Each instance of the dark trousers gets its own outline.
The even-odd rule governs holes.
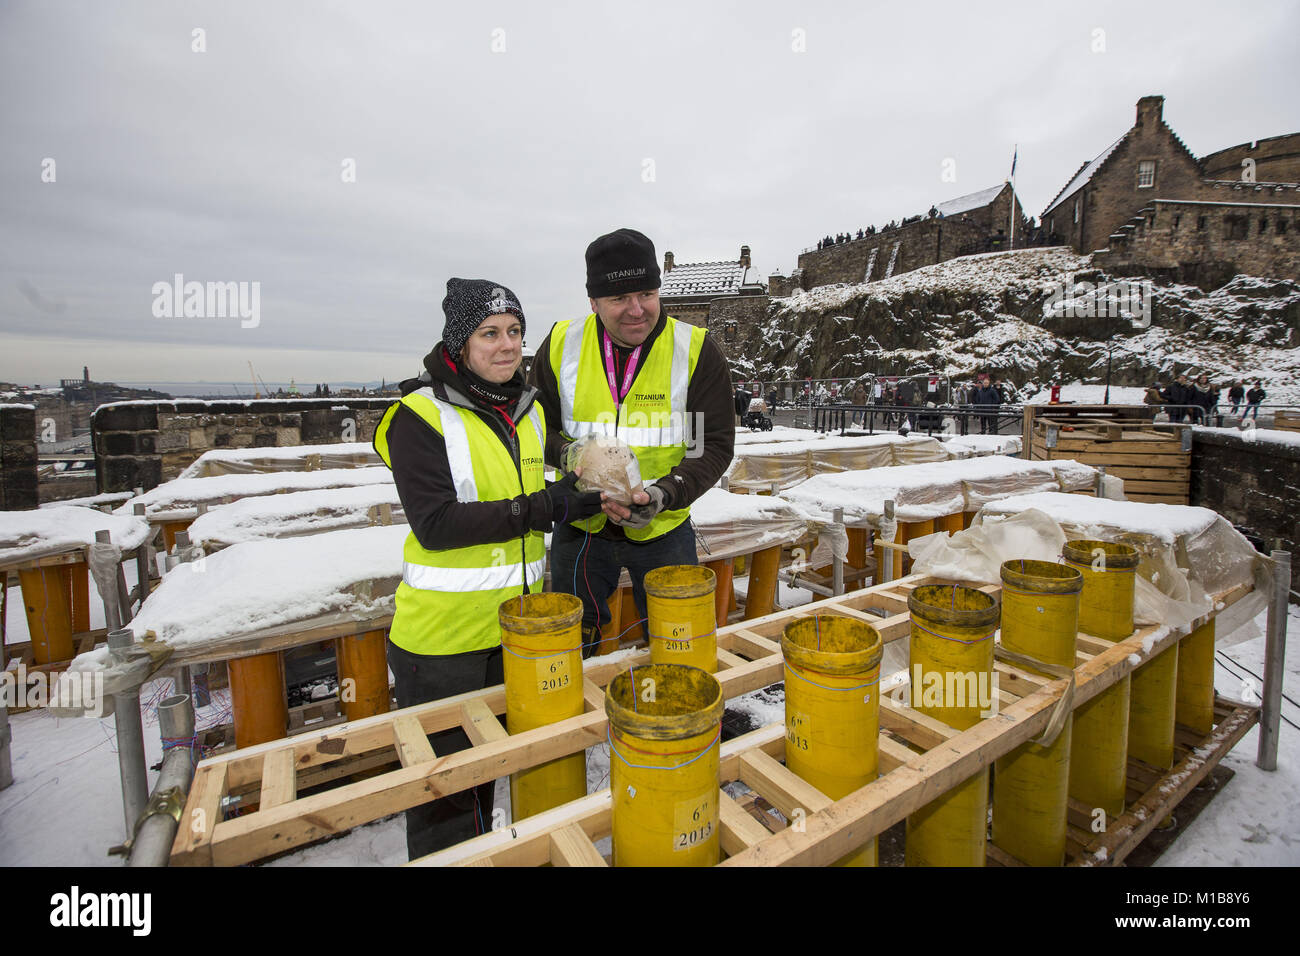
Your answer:
[[[503,683],[502,648],[451,655],[418,655],[397,646],[390,641],[386,644],[389,667],[394,674],[396,698],[400,709]],[[491,829],[494,781],[406,810],[408,859],[413,860],[464,841]],[[429,735],[428,739],[438,757],[470,748],[470,742],[463,729],[457,727]]]
[[[617,588],[622,568],[628,569],[639,619],[647,618],[644,584],[645,573],[657,568],[672,565],[698,565],[693,527],[688,520],[661,537],[644,543],[603,538],[594,534],[588,535],[567,524],[555,526],[550,555],[552,589],[558,592],[574,594],[583,601],[583,628],[588,629],[609,623],[612,617],[607,601]],[[592,648],[584,648],[588,656]]]

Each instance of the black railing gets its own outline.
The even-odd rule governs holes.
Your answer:
[[[843,435],[852,429],[874,434],[877,430],[886,431],[901,430],[906,422],[908,431],[930,435],[941,433],[964,435],[977,433],[998,435],[1005,425],[1019,425],[1023,419],[1023,408],[1019,405],[904,406],[890,405],[818,405],[813,407],[812,429],[822,433],[836,431]],[[953,430],[946,431],[944,419],[953,419]]]

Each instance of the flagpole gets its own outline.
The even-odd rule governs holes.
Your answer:
[[[1016,201],[1015,188],[1015,173],[1016,159],[1018,155],[1018,143],[1013,149],[1013,162],[1010,181],[1012,192],[1010,199],[1010,248],[1014,250],[1015,203]]]

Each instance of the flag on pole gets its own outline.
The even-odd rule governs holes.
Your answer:
[[[1013,160],[1010,177],[1014,179],[1016,165],[1018,153],[1018,143],[1013,152]]]

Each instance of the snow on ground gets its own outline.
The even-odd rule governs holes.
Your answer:
[[[1061,386],[1060,401],[1064,403],[1099,405],[1105,401],[1106,385],[1089,385],[1076,382],[1071,384]],[[1146,389],[1141,387],[1110,386],[1110,404],[1121,405],[1145,405]],[[1044,405],[1051,401],[1051,388],[1043,389],[1025,401],[1025,404]]]

